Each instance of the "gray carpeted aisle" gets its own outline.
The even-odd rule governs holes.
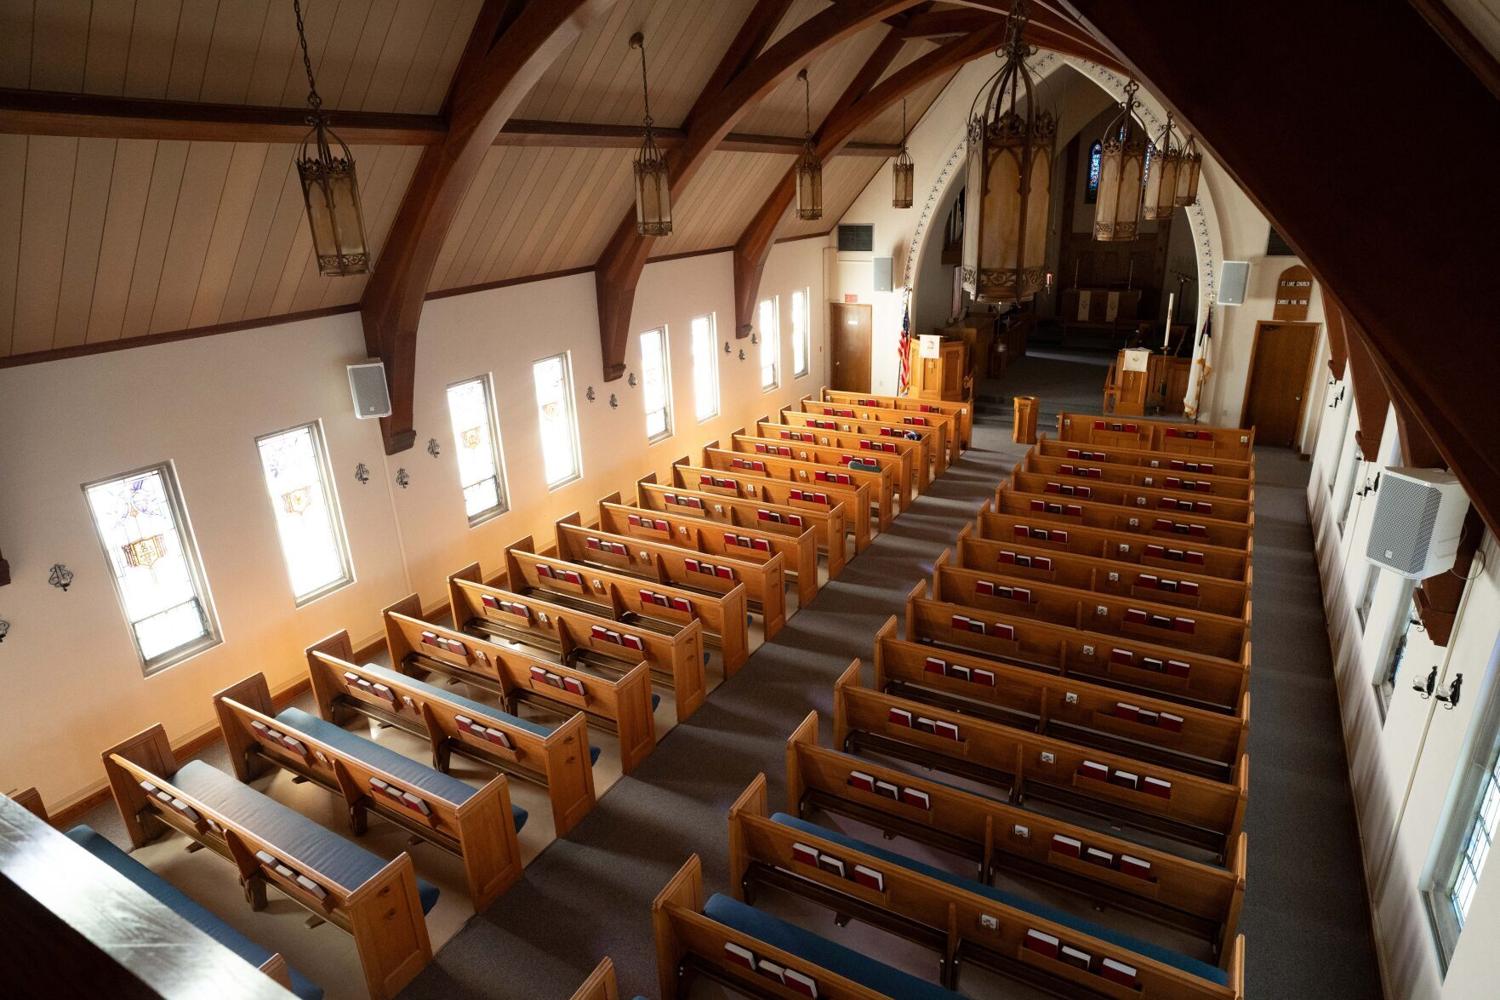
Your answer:
[[[689,720],[673,729],[636,773],[614,785],[587,819],[528,866],[523,880],[449,942],[404,998],[568,998],[602,954],[612,957],[620,974],[622,995],[658,994],[649,908],[654,895],[692,852],[702,856],[708,892],[726,890],[728,807],[758,771],[767,773],[773,806],[784,807],[785,737],[811,708],[830,717],[832,682],[854,656],[868,660],[872,635],[888,616],[901,614],[905,596],[1026,449],[1009,441],[1009,424],[976,424],[974,448],[802,610]],[[1249,885],[1242,926],[1249,940],[1248,991],[1251,998],[1380,996],[1302,488],[1307,470],[1290,452],[1262,450],[1258,472],[1252,708]],[[1099,368],[1077,364],[1071,393],[1078,401],[1098,392]],[[1026,358],[1006,372],[1005,391],[1025,391]],[[1066,372],[1046,363],[1047,381],[1059,387]]]

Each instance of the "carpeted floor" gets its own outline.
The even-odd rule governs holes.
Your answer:
[[[702,857],[708,892],[726,890],[728,806],[758,771],[768,774],[773,805],[784,803],[784,738],[811,708],[830,714],[832,681],[853,657],[868,658],[872,634],[888,616],[901,613],[904,598],[1025,449],[1010,442],[1007,423],[977,423],[973,448],[788,625],[775,641],[760,648],[737,676],[717,689],[694,717],[673,729],[635,774],[616,783],[582,824],[528,865],[524,879],[461,931],[403,996],[414,998],[567,998],[603,954],[615,960],[624,996],[658,993],[649,909],[652,897],[692,852]],[[1380,994],[1303,491],[1307,466],[1286,450],[1259,453],[1253,640],[1249,886],[1242,924],[1249,946],[1247,989],[1251,998],[1374,998]],[[1080,404],[1098,396],[1102,376],[1097,366],[1025,358],[1007,371],[1003,391],[1047,391]]]

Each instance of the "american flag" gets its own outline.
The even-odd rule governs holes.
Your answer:
[[[911,370],[910,352],[911,342],[910,315],[910,304],[908,295],[904,307],[901,334],[899,340],[899,368],[898,395],[905,395],[910,388]]]

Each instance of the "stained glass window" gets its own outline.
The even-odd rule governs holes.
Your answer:
[[[1089,172],[1085,195],[1086,204],[1096,202],[1101,173],[1102,151],[1102,142],[1095,140],[1091,146],[1089,156]]]
[[[780,345],[779,324],[779,296],[760,301],[758,310],[759,318],[761,385],[763,390],[775,389],[779,384],[779,349]]]
[[[298,605],[308,603],[353,581],[353,571],[336,495],[332,487],[320,422],[316,422],[257,438],[257,446],[294,597]]]
[[[580,477],[581,469],[576,416],[571,377],[569,354],[563,353],[534,362],[533,371],[545,476],[549,488],[557,488]]]
[[[1500,753],[1492,759],[1489,769],[1481,783],[1475,813],[1466,837],[1462,844],[1448,892],[1449,901],[1460,930],[1466,919],[1475,891],[1500,825]]]
[[[718,348],[713,314],[693,318],[691,324],[694,382],[695,412],[697,420],[701,422],[717,416],[719,412],[719,391],[717,365]]]
[[[112,574],[118,597],[147,675],[219,643],[220,639],[207,584],[171,465],[164,464],[84,486],[86,498]]]
[[[670,436],[672,432],[670,379],[667,333],[664,328],[644,332],[641,337],[642,388],[645,408],[648,440],[654,442]]]
[[[508,511],[508,503],[504,482],[491,379],[486,375],[452,385],[447,390],[451,426],[454,437],[460,481],[467,517],[471,526]]]
[[[809,373],[811,344],[810,337],[810,318],[809,313],[810,289],[793,291],[791,299],[794,373],[794,377],[802,377]]]

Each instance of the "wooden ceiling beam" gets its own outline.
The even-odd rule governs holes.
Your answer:
[[[1003,19],[924,54],[876,84],[887,63],[875,65],[882,52],[878,49],[819,129],[816,142],[817,153],[824,161],[840,152],[854,131],[913,90],[974,59],[990,53],[1005,39],[1006,25]],[[750,335],[760,280],[774,240],[775,232],[795,197],[796,177],[794,168],[788,170],[736,242],[733,263],[736,311],[736,335],[742,337]]]
[[[708,157],[728,135],[736,122],[768,93],[820,52],[882,19],[915,6],[919,0],[850,0],[814,14],[756,56],[754,46],[741,45],[738,37],[689,115],[684,144],[667,155],[672,197],[677,200]],[[604,378],[607,382],[623,377],[635,290],[655,240],[637,233],[633,207],[625,212],[595,270]],[[765,38],[775,27],[764,28]]]
[[[367,351],[384,362],[393,413],[380,421],[387,455],[406,450],[414,444],[413,402],[418,326],[435,263],[466,192],[487,153],[512,113],[548,68],[579,36],[589,22],[611,7],[616,0],[536,0],[523,5],[491,0],[482,8],[468,46],[456,72],[448,100],[448,129],[440,142],[424,149],[360,303]]]
[[[1385,155],[1371,148],[1371,136],[1391,135],[1394,122],[1433,136],[1500,136],[1500,104],[1486,85],[1408,3],[1374,4],[1345,0],[1308,4],[1294,0],[1205,6],[1193,0],[1156,0],[1149,18],[1114,0],[1066,1],[1181,118],[1192,123],[1208,151],[1294,248],[1327,289],[1333,289],[1358,336],[1348,338],[1351,367],[1359,340],[1369,347],[1393,399],[1423,426],[1493,532],[1500,529],[1500,411],[1493,404],[1500,345],[1475,297],[1494,285],[1494,238],[1481,220],[1500,219],[1500,193],[1494,183],[1493,142],[1447,141],[1436,168],[1412,169],[1413,146]],[[1370,52],[1397,53],[1403,77],[1421,85],[1384,87],[1372,98]],[[1233,46],[1204,44],[1210,38],[1234,39]]]
[[[589,148],[639,148],[642,139],[641,126],[512,119],[496,139],[496,145]],[[803,142],[802,136],[776,136],[745,133],[729,133],[718,148],[723,151],[776,153],[794,155],[800,152]],[[664,150],[680,148],[687,140],[685,129],[655,127],[653,133],[657,145]],[[850,151],[860,155],[891,156],[898,150],[896,143],[862,143]]]

